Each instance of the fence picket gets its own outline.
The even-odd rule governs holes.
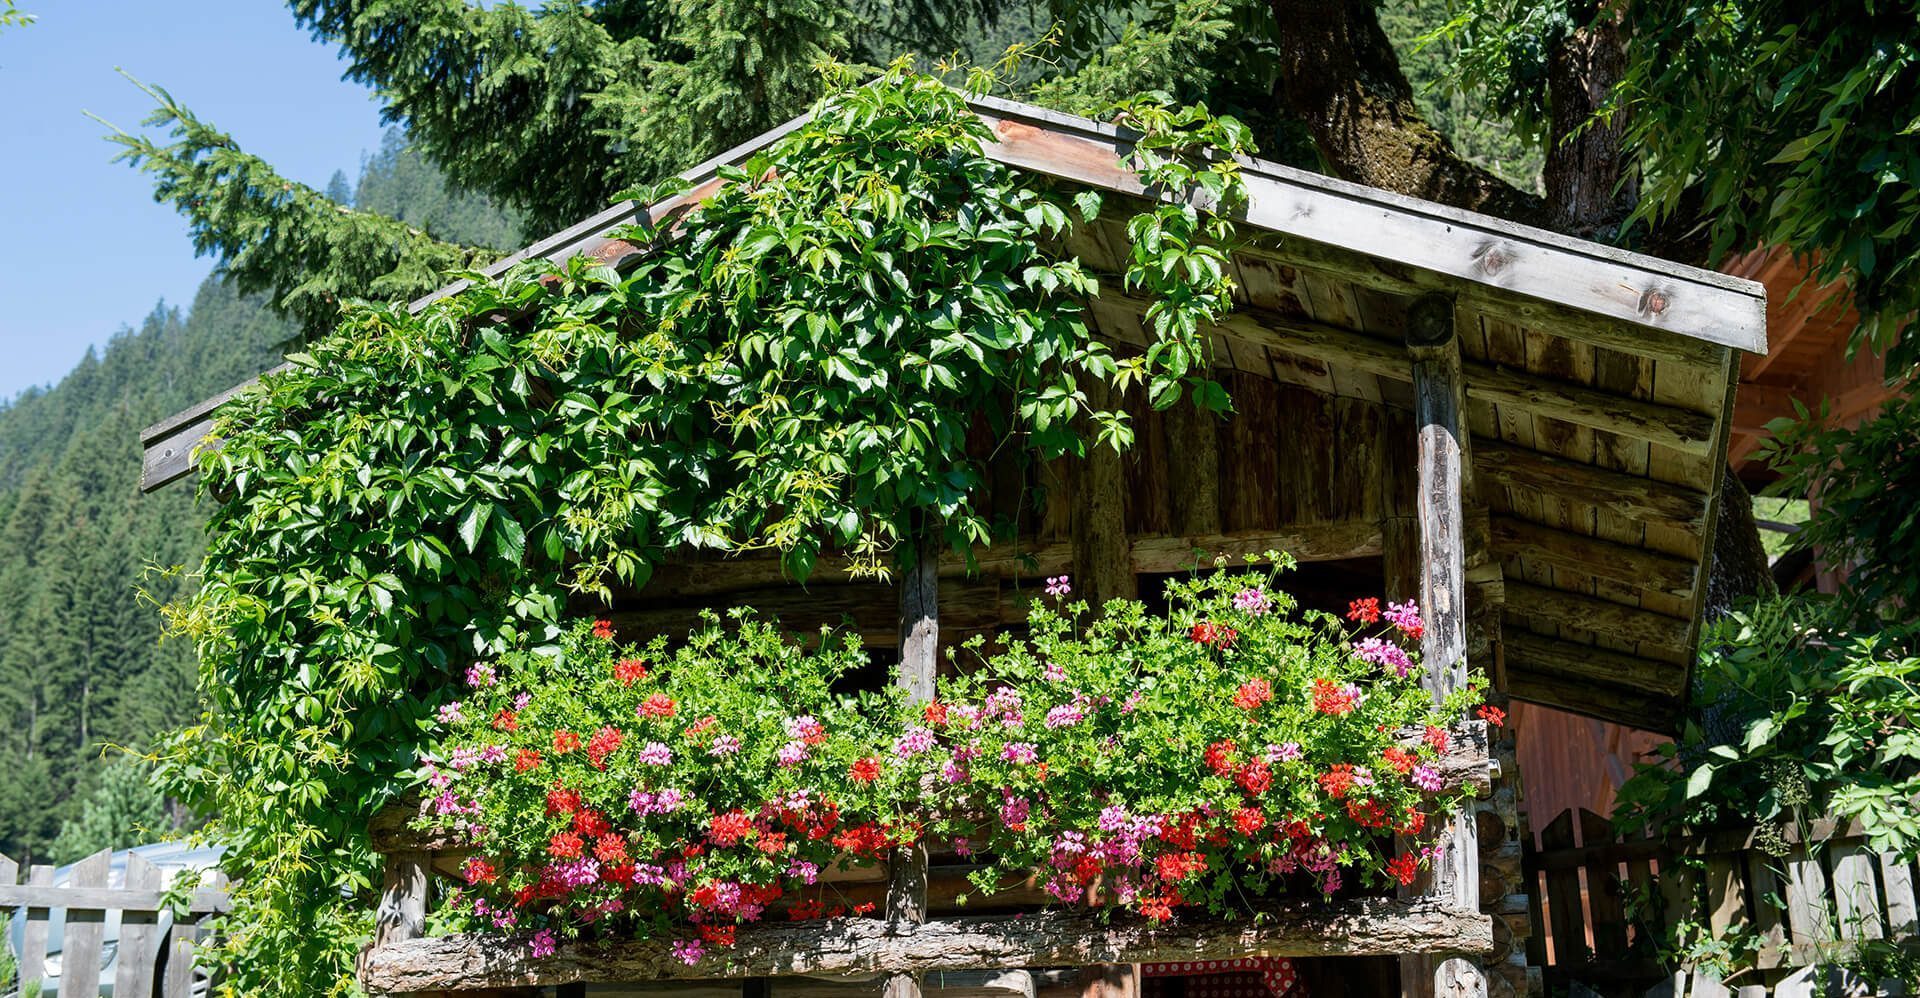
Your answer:
[[[1544,870],[1554,949],[1554,962],[1561,965],[1584,963],[1588,960],[1589,951],[1587,945],[1578,868]],[[1546,850],[1574,849],[1573,812],[1569,810],[1562,813],[1541,831],[1541,841]]]
[[[1740,876],[1740,866],[1731,855],[1714,855],[1707,859],[1706,879],[1709,922],[1713,935],[1718,939],[1731,928],[1745,920],[1746,910],[1745,888]]]
[[[1786,962],[1787,929],[1781,917],[1780,906],[1783,902],[1783,886],[1774,858],[1757,850],[1751,850],[1745,856],[1746,875],[1754,902],[1754,927],[1761,940],[1757,963],[1763,970],[1777,967]]]
[[[126,910],[121,913],[114,995],[148,996],[152,994],[157,958],[158,912]],[[162,888],[161,872],[142,856],[129,854],[124,883],[128,890],[153,890]]]
[[[1730,998],[1729,990],[1718,976],[1706,971],[1696,970],[1691,975],[1691,995],[1695,998]]]
[[[106,910],[68,907],[65,911],[59,998],[98,998]],[[74,864],[71,876],[71,886],[102,888],[107,887],[112,855],[111,850],[103,850]]]
[[[1874,872],[1875,858],[1861,843],[1848,842],[1834,845],[1833,882],[1839,918],[1839,932],[1842,939],[1879,939],[1884,937],[1879,892]]]
[[[1914,864],[1902,862],[1896,854],[1884,853],[1878,856],[1886,900],[1886,914],[1890,936],[1911,934],[1920,930],[1920,904],[1916,904]]]
[[[1595,847],[1613,844],[1615,836],[1609,820],[1583,808],[1577,813],[1583,846],[1595,852],[1585,867],[1587,882],[1587,898],[1595,958],[1610,962],[1623,959],[1627,949],[1626,920],[1622,903],[1618,863],[1607,859]]]
[[[193,980],[193,968],[195,960],[194,941],[198,933],[198,924],[192,921],[176,920],[167,937],[167,948],[166,967],[162,993],[163,998],[192,998]]]
[[[21,951],[18,958],[20,980],[24,983],[37,982],[43,978],[49,927],[49,909],[28,907]],[[28,882],[29,886],[51,886],[54,878],[54,867],[47,865],[35,865],[30,868]]]
[[[1819,946],[1832,940],[1832,917],[1828,899],[1826,876],[1818,858],[1811,855],[1804,844],[1794,845],[1787,863],[1788,882],[1786,898],[1795,963],[1808,962]]]

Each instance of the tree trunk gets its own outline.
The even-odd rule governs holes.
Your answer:
[[[1746,597],[1772,595],[1779,591],[1760,537],[1750,495],[1738,477],[1729,470],[1724,473],[1703,616],[1710,621],[1723,616],[1736,601]]]
[[[1318,149],[1335,175],[1367,185],[1532,224],[1545,224],[1550,218],[1544,200],[1518,189],[1456,154],[1447,138],[1420,115],[1391,43],[1380,26],[1372,0],[1269,0],[1277,25],[1282,80],[1281,97],[1288,113],[1306,124]]]
[[[1625,115],[1616,115],[1602,122],[1594,117],[1605,108],[1611,91],[1625,70],[1624,34],[1617,14],[1602,14],[1593,25],[1577,29],[1553,49],[1549,58],[1548,79],[1550,134],[1543,176],[1548,212],[1548,228],[1584,238],[1611,239],[1637,199],[1637,187],[1628,173],[1624,149]]]

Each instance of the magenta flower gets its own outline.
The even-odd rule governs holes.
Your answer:
[[[1288,742],[1283,744],[1269,746],[1267,752],[1268,762],[1289,762],[1298,760],[1303,757],[1302,747],[1298,743]]]
[[[649,742],[636,753],[637,761],[645,765],[660,766],[669,766],[672,761],[672,752],[669,747],[659,742]]]
[[[442,705],[438,710],[438,719],[441,724],[450,726],[464,722],[465,717],[462,711],[462,703],[454,701]]]
[[[1263,615],[1270,612],[1272,603],[1269,595],[1257,588],[1245,588],[1234,594],[1233,601],[1235,608],[1253,615]]]
[[[536,959],[541,959],[552,956],[556,951],[556,941],[551,929],[541,929],[534,934],[531,941],[532,956]]]
[[[1037,762],[1037,752],[1035,747],[1032,743],[1020,742],[1011,742],[1004,746],[1001,755],[1003,760],[1020,764],[1032,764]]]
[[[1413,664],[1408,653],[1397,645],[1376,637],[1369,637],[1363,639],[1353,646],[1354,654],[1362,660],[1392,671],[1400,678],[1406,678],[1413,670]]]
[[[477,662],[470,665],[467,669],[465,675],[467,683],[471,688],[482,688],[493,685],[495,681],[495,673],[490,664]]]
[[[690,940],[677,940],[673,942],[671,947],[673,956],[689,966],[697,965],[704,953],[704,944],[698,939]]]
[[[1045,717],[1045,727],[1049,729],[1055,729],[1077,725],[1085,719],[1085,710],[1078,704],[1065,704],[1052,708]]]
[[[1437,769],[1430,764],[1422,763],[1414,767],[1410,774],[1411,781],[1417,786],[1429,792],[1436,792],[1442,789],[1443,783],[1441,775]]]
[[[1055,577],[1047,577],[1046,582],[1046,594],[1051,597],[1058,598],[1064,598],[1072,592],[1068,575],[1063,575]]]
[[[805,742],[793,741],[782,745],[776,754],[776,760],[782,767],[789,767],[797,765],[808,758],[809,752]]]
[[[742,746],[741,740],[735,736],[723,734],[715,738],[709,749],[709,754],[717,758],[721,758],[733,755],[739,752]]]
[[[931,750],[935,744],[935,736],[931,730],[918,726],[909,726],[904,734],[894,742],[894,753],[902,758],[911,758]]]

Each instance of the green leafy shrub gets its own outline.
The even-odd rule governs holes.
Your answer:
[[[724,627],[714,615],[682,645],[620,646],[606,622],[574,624],[556,649],[520,652],[467,668],[467,695],[439,711],[448,734],[424,825],[465,835],[479,850],[465,864],[468,923],[531,932],[534,956],[549,954],[559,935],[607,932],[669,937],[689,964],[710,945],[731,946],[736,927],[777,913],[796,920],[845,913],[819,877],[839,866],[882,859],[898,846],[935,841],[984,863],[973,881],[982,892],[1033,876],[1057,903],[1119,905],[1159,920],[1186,904],[1223,914],[1244,910],[1247,898],[1292,888],[1334,893],[1348,876],[1375,887],[1411,883],[1425,852],[1394,855],[1392,833],[1414,834],[1457,801],[1435,764],[1456,722],[1478,698],[1479,682],[1437,705],[1421,683],[1418,660],[1397,644],[1423,627],[1413,606],[1379,607],[1375,600],[1355,604],[1356,632],[1326,613],[1303,613],[1273,585],[1275,572],[1211,573],[1171,587],[1165,616],[1116,600],[1098,614],[1068,599],[1066,579],[1049,580],[1051,604],[1035,600],[1028,635],[990,653],[977,637],[956,655],[962,674],[942,679],[931,704],[908,705],[900,691],[839,693],[835,685],[867,662],[858,645],[830,634],[803,641],[737,609]]]
[[[1066,195],[985,156],[988,133],[957,92],[898,63],[864,86],[839,88],[812,121],[737,169],[629,271],[532,263],[411,313],[394,305],[353,310],[336,332],[221,411],[220,446],[199,455],[212,508],[201,590],[169,612],[200,653],[204,719],[162,747],[160,772],[173,792],[217,816],[237,885],[221,954],[237,992],[311,994],[351,990],[351,951],[371,925],[365,820],[407,788],[465,663],[556,643],[566,597],[643,584],[667,549],[776,549],[799,579],[829,550],[876,574],[929,538],[966,550],[992,536],[992,522],[972,504],[985,470],[968,437],[982,419],[1005,455],[1040,459],[1131,440],[1123,408],[1090,403],[1088,385],[1143,385],[1162,406],[1187,397],[1218,408],[1201,321],[1231,300],[1219,242],[1232,232],[1209,211],[1186,204],[1152,208],[1129,226],[1138,241],[1123,279],[1156,299],[1152,344],[1141,358],[1118,362],[1089,333],[1080,302],[1097,284],[1060,245],[1071,226],[1104,210],[1100,197]],[[1232,156],[1245,131],[1226,120],[1137,101],[1122,112],[1149,133],[1135,157],[1145,180],[1227,209],[1241,196]]]

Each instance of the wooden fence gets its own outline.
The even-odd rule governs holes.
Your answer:
[[[15,919],[19,909],[25,909],[25,923],[17,953],[17,990],[46,979],[51,928],[60,925],[57,998],[98,998],[103,983],[109,983],[116,998],[188,998],[195,993],[193,948],[201,915],[227,910],[225,882],[216,875],[212,886],[192,890],[181,913],[167,911],[162,871],[138,854],[127,854],[123,884],[109,887],[114,853],[103,850],[75,864],[69,883],[56,887],[53,866],[32,865],[25,884],[17,883],[19,864],[0,855],[0,911]],[[115,948],[110,978],[103,981],[103,960],[110,937]],[[13,938],[11,920],[8,926],[9,944]]]
[[[1871,851],[1858,827],[1838,827],[1831,821],[1814,822],[1804,835],[1792,830],[1783,836],[1787,853],[1777,856],[1761,848],[1752,832],[1719,833],[1673,846],[1648,838],[1616,836],[1608,820],[1582,809],[1563,812],[1540,831],[1540,848],[1527,850],[1524,867],[1535,921],[1529,956],[1545,973],[1550,991],[1577,980],[1613,993],[1672,988],[1676,979],[1656,958],[1654,940],[1683,918],[1703,924],[1719,939],[1740,928],[1752,929],[1759,943],[1751,978],[1694,987],[1692,993],[1708,995],[1799,980],[1794,970],[1844,957],[1861,941],[1910,938],[1920,931],[1920,906],[1916,906],[1916,865]],[[1629,904],[1630,897],[1659,899],[1660,904]],[[1704,866],[1678,861],[1683,856]]]

